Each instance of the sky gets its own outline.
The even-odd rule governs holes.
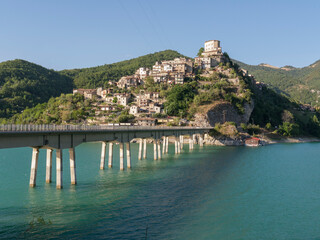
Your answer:
[[[48,68],[57,70],[90,67],[116,62],[167,49],[175,50],[189,57],[195,57],[199,49],[205,41],[215,39],[221,41],[222,50],[228,53],[230,57],[249,64],[267,63],[276,66],[291,65],[297,67],[307,66],[320,59],[320,33],[319,29],[320,17],[320,0],[306,0],[302,1],[290,0],[240,0],[129,0],[56,0],[52,1],[38,0],[0,0],[0,62],[15,59],[22,59],[36,63]]]

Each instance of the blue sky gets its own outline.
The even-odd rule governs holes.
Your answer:
[[[216,1],[212,0],[103,0],[57,0],[53,1],[37,0],[0,0],[0,61],[15,59],[24,59],[56,70],[96,66],[136,57],[150,53],[167,49],[172,49],[191,57],[195,56],[199,48],[203,46],[204,41],[214,39],[221,40],[222,50],[228,52],[231,57],[250,64],[268,63],[276,66],[291,65],[299,67],[308,65],[320,59],[320,33],[319,29],[320,17],[320,1],[310,0],[299,1],[293,0],[289,1],[231,0]]]

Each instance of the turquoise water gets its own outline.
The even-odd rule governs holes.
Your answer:
[[[64,187],[61,191],[55,189],[55,173],[53,169],[53,184],[45,184],[45,150],[40,150],[37,181],[37,187],[33,189],[29,188],[30,161],[32,150],[28,148],[0,150],[0,238],[7,239],[132,239],[184,239],[320,239],[320,143],[288,144],[279,144],[256,148],[234,147],[220,147],[206,146],[201,149],[197,147],[190,153],[186,145],[183,153],[177,156],[173,154],[174,146],[170,146],[168,155],[158,162],[153,160],[153,145],[148,145],[148,160],[137,161],[137,145],[132,143],[132,155],[133,169],[119,172],[119,161],[114,161],[114,169],[99,170],[101,143],[82,144],[76,148],[77,174],[78,186],[70,186],[68,151],[64,151],[63,175]],[[118,151],[116,146],[114,159],[118,159]]]

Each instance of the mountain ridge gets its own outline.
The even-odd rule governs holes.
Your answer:
[[[246,64],[240,61],[232,59],[237,64],[242,68],[248,70],[250,74],[254,75],[256,81],[264,83],[275,89],[278,89],[282,91],[287,93],[292,98],[303,103],[310,104],[319,107],[320,105],[318,99],[320,96],[316,91],[320,91],[320,60],[317,61],[307,66],[300,68],[296,68],[291,66],[287,66],[280,68],[271,68],[267,66],[256,65],[252,65]]]

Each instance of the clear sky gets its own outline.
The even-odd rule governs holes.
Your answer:
[[[195,56],[199,48],[203,46],[204,41],[214,39],[221,40],[222,50],[228,52],[231,57],[250,64],[268,63],[275,66],[292,65],[298,67],[306,66],[320,59],[320,33],[319,29],[320,17],[320,0],[306,0],[302,1],[292,0],[263,0],[159,0],[53,0],[0,0],[0,61],[16,59],[24,59],[56,70],[96,66],[136,57],[150,53],[167,49],[172,49],[191,57]]]

